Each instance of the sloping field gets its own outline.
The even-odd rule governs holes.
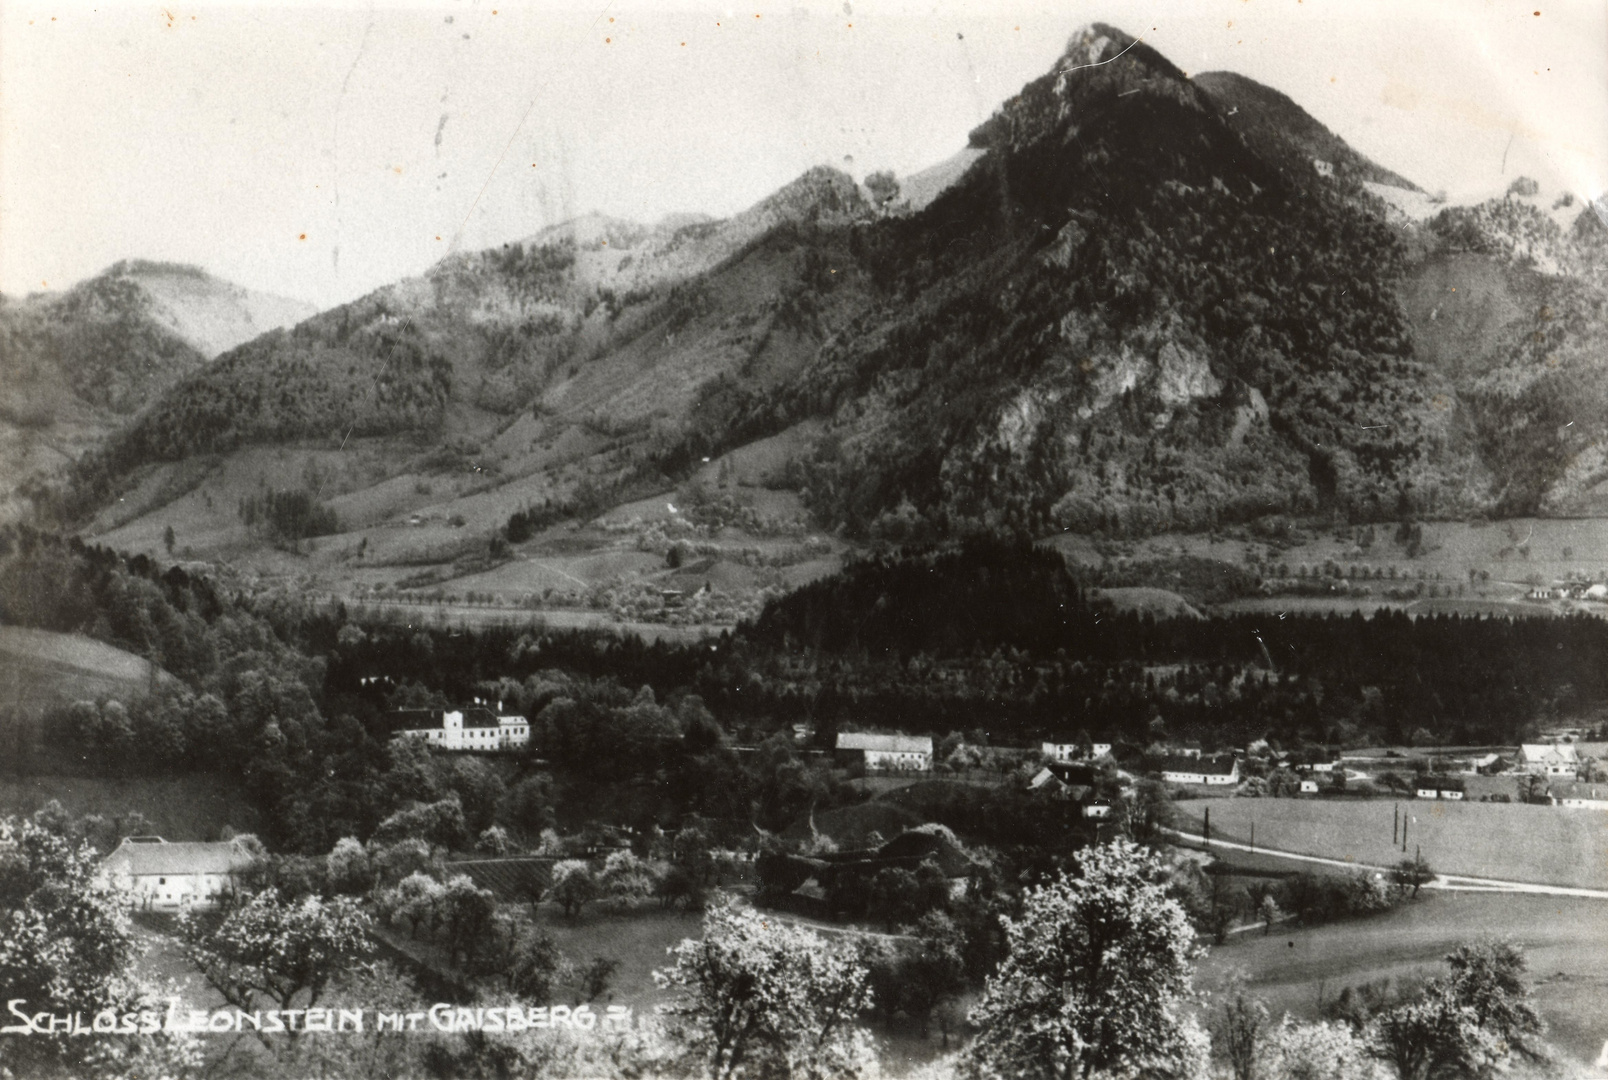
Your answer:
[[[91,700],[106,696],[126,698],[143,694],[150,686],[153,665],[140,657],[88,637],[15,626],[0,626],[0,703],[33,708],[79,700]],[[163,672],[157,678],[169,678]]]
[[[1529,805],[1415,800],[1380,800],[1215,799],[1178,802],[1182,827],[1199,833],[1205,808],[1211,808],[1212,838],[1248,843],[1254,820],[1256,846],[1375,865],[1391,865],[1404,857],[1399,844],[1392,844],[1392,810],[1397,805],[1408,820],[1408,855],[1419,848],[1431,867],[1441,873],[1564,886],[1608,889],[1608,812]]]
[[[178,777],[126,779],[44,776],[22,777],[0,776],[0,815],[30,814],[54,799],[75,816],[97,814],[113,819],[138,812],[150,822],[152,831],[171,841],[215,841],[226,824],[241,832],[254,832],[259,826],[255,809],[246,803],[238,779],[220,774],[192,774]]]
[[[1251,992],[1266,999],[1275,1018],[1286,1011],[1305,1018],[1317,1016],[1319,997],[1331,1002],[1343,988],[1385,978],[1400,980],[1446,972],[1441,959],[1459,943],[1506,936],[1525,947],[1538,1008],[1550,1025],[1549,1041],[1578,1060],[1593,1061],[1608,1034],[1608,902],[1561,897],[1425,892],[1419,899],[1382,916],[1337,923],[1310,929],[1281,926],[1265,937],[1259,930],[1236,935],[1224,946],[1213,947],[1200,966],[1195,985],[1210,988],[1235,967],[1245,971]]]

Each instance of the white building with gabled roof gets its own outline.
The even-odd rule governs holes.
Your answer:
[[[1521,746],[1521,766],[1524,771],[1537,775],[1578,777],[1580,761],[1576,746],[1568,743],[1545,743],[1541,744],[1525,744]]]
[[[254,861],[254,853],[238,839],[218,842],[169,842],[158,836],[127,837],[101,862],[96,878],[102,885],[124,891],[134,906],[149,909],[180,909],[209,906],[235,887],[237,877]]]
[[[530,722],[522,715],[502,715],[484,707],[475,706],[461,710],[402,710],[392,714],[394,736],[420,738],[430,745],[446,750],[490,752],[513,749],[525,745],[531,740]]]
[[[933,745],[931,736],[888,735],[865,733],[839,732],[835,746],[840,761],[863,761],[865,768],[871,771],[930,771],[932,767]]]

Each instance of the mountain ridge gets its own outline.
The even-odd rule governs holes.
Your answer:
[[[1277,514],[1371,520],[1570,505],[1568,492],[1598,476],[1591,448],[1608,442],[1595,423],[1543,439],[1561,393],[1608,401],[1588,354],[1602,335],[1595,232],[1548,229],[1519,194],[1482,208],[1442,207],[1413,219],[1385,206],[1379,188],[1427,200],[1412,182],[1361,156],[1282,93],[1231,73],[1189,77],[1152,47],[1098,23],[1074,34],[1061,58],[972,131],[968,146],[904,205],[876,206],[846,173],[817,168],[733,218],[636,224],[589,215],[500,248],[448,257],[426,272],[236,349],[147,408],[92,465],[81,506],[97,502],[131,470],[266,442],[336,446],[352,435],[471,447],[476,467],[565,506],[576,492],[665,490],[728,450],[808,426],[811,436],[785,469],[821,523],[861,539],[911,541],[994,531],[1021,534],[1190,530]],[[1491,277],[1500,325],[1444,298],[1446,268]]]

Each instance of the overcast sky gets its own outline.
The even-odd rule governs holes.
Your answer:
[[[1599,0],[1371,4],[1362,0],[1002,3],[751,0],[744,8],[636,1],[295,4],[271,9],[215,2],[150,4],[0,0],[0,289],[10,294],[64,287],[124,257],[194,262],[238,283],[330,306],[427,267],[450,250],[499,244],[589,210],[648,222],[678,210],[725,215],[754,202],[814,164],[911,173],[956,153],[971,129],[1020,86],[1048,69],[1079,25],[1104,20],[1142,37],[1189,73],[1231,68],[1283,91],[1364,154],[1430,189],[1464,197],[1500,189],[1523,173],[1555,190],[1595,196],[1608,187],[1608,5]]]

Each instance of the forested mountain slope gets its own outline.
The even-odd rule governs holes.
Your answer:
[[[495,250],[448,257],[425,274],[241,346],[167,391],[79,471],[72,514],[103,506],[133,473],[266,442],[337,448],[364,436],[476,448],[476,467],[561,503],[579,486],[637,496],[684,480],[702,462],[763,437],[809,430],[785,473],[820,521],[853,537],[918,540],[971,534],[1196,530],[1275,513],[1371,520],[1404,516],[1581,511],[1607,476],[1603,225],[1596,215],[1525,181],[1478,207],[1447,207],[1355,151],[1284,95],[1230,72],[1187,77],[1156,50],[1098,23],[1074,36],[1061,60],[972,133],[969,148],[896,201],[874,197],[845,174],[820,168],[729,220],[673,219],[652,228],[590,216]]]
[[[19,486],[51,475],[97,444],[113,428],[222,351],[275,328],[293,324],[313,314],[312,305],[236,286],[192,266],[125,260],[63,292],[36,293],[22,298],[0,297],[0,513],[13,513],[12,494]]]

